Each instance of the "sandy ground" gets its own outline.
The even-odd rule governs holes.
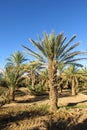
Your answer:
[[[72,129],[73,130],[87,130],[87,95],[80,93],[79,94],[75,96],[71,96],[70,93],[67,93],[65,92],[59,96],[58,104],[61,109],[57,111],[59,112],[58,116],[59,118],[59,115],[66,119],[67,117],[67,113],[65,108],[67,108],[64,106],[70,107],[68,111],[69,117],[70,115],[70,121],[68,119],[64,125],[64,121],[62,122],[59,122],[59,125],[57,121],[56,115],[53,116],[53,120],[56,121],[51,123],[53,124],[52,128],[50,129],[39,129],[39,124],[42,123],[42,124],[45,123],[44,121],[48,122],[48,120],[51,121],[47,115],[45,116],[42,115],[42,116],[37,113],[35,114],[39,116],[36,116],[33,118],[31,113],[27,112],[26,109],[27,111],[29,107],[32,106],[34,107],[38,105],[38,106],[46,104],[49,105],[49,97],[48,95],[38,96],[32,96],[26,95],[18,96],[14,99],[16,99],[14,103],[6,104],[2,106],[1,107],[0,109],[1,113],[0,120],[2,123],[0,124],[1,126],[0,130],[34,130],[58,130],[55,128],[59,128],[61,130],[72,130],[70,129],[68,129],[69,124],[72,128],[72,123],[71,116],[72,118],[74,123],[75,121],[75,129]],[[19,115],[17,117],[16,113],[12,112],[12,108],[14,110],[16,109],[18,111]],[[22,108],[25,109],[26,112],[23,114],[21,112]],[[37,124],[38,125],[38,129],[30,129],[33,127],[36,128]],[[6,117],[5,115],[5,110],[7,114],[8,113]],[[31,121],[32,122],[35,123],[32,125]],[[62,123],[63,127],[61,127],[61,123]],[[11,112],[8,110],[11,109]],[[53,123],[55,124],[54,126]],[[62,109],[62,111],[60,110]],[[30,118],[29,116],[30,114]],[[65,116],[66,114],[66,118]],[[4,122],[5,120],[5,124]],[[36,124],[35,122],[36,120]],[[48,124],[50,124],[49,122]],[[66,127],[65,125],[66,123]],[[79,107],[76,107],[77,106]],[[74,108],[75,107],[77,108]],[[56,125],[55,123],[56,122]],[[45,124],[44,125],[45,127]]]
[[[49,105],[50,101],[49,103],[49,96],[48,95],[38,96],[32,96],[26,95],[24,96],[16,97],[16,102],[8,104],[3,105],[3,107],[7,107],[10,106],[8,107],[13,106],[17,106],[15,105],[19,106],[23,106],[26,105],[24,106],[28,105],[26,106],[33,105],[40,105],[45,104]],[[76,106],[81,105],[87,105],[87,95],[85,95],[81,93],[77,94],[79,95],[74,96],[68,95],[69,94],[65,95],[63,94],[59,96],[58,102],[58,106],[73,106],[78,105]]]

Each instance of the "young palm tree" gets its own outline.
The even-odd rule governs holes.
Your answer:
[[[0,78],[4,77],[4,70],[0,68]]]
[[[6,67],[9,66],[14,66],[15,67],[20,68],[20,65],[26,61],[28,59],[25,59],[25,58],[21,52],[17,51],[15,52],[11,55],[10,56],[10,57],[6,59],[7,61]]]
[[[49,87],[48,83],[49,84],[48,71],[48,69],[46,68],[47,69],[43,69],[45,70],[40,72],[41,82],[43,83],[40,83],[44,86],[45,86],[46,89],[50,89],[47,87]]]
[[[71,87],[72,95],[76,95],[77,91],[76,93],[76,89],[78,88],[78,80],[80,77],[81,73],[79,73],[79,70],[77,66],[73,65],[69,66],[69,67],[65,69],[64,73],[66,78],[66,81],[71,82]]]
[[[31,80],[32,91],[33,90],[34,90],[35,81],[36,75],[37,72],[38,74],[37,70],[38,72],[38,68],[39,70],[41,65],[39,62],[35,61],[31,61],[29,64],[25,64],[24,67],[25,73],[26,71],[26,76],[24,76]]]
[[[81,75],[80,79],[83,84],[84,85],[80,87],[86,87],[87,85],[87,66],[84,66],[80,71]]]
[[[43,39],[40,38],[38,42],[31,39],[30,38],[31,43],[35,45],[40,52],[36,52],[27,47],[23,45],[23,47],[27,50],[29,54],[35,57],[40,61],[38,62],[44,63],[48,63],[48,69],[49,81],[50,95],[49,93],[50,99],[51,110],[57,110],[58,97],[57,84],[57,71],[58,65],[62,64],[61,63],[66,64],[70,64],[81,65],[75,62],[84,58],[76,58],[74,57],[80,54],[83,54],[83,52],[78,51],[74,51],[72,50],[80,44],[78,43],[76,43],[70,46],[69,46],[72,41],[77,37],[75,36],[74,36],[66,43],[65,44],[66,37],[64,37],[63,33],[60,34],[56,36],[54,35],[56,34],[52,33],[49,35],[45,33]]]
[[[19,75],[17,69],[11,66],[10,66],[6,68],[5,75],[5,80],[9,89],[9,94],[8,92],[9,96],[8,94],[9,98],[8,96],[10,102],[15,100],[15,96],[14,91],[15,93],[15,87],[16,89],[19,84],[19,82],[20,84],[23,79],[24,79],[23,74],[24,74],[23,70],[19,72]]]
[[[13,101],[15,98],[14,91],[17,86],[18,86],[19,82],[23,80],[23,76],[24,72],[22,64],[25,60],[26,62],[26,60],[22,53],[18,51],[18,52],[13,53],[9,58],[7,58],[6,70],[5,74],[5,78],[7,82],[9,89],[9,95],[10,101]]]

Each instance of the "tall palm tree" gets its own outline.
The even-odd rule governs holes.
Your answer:
[[[44,38],[42,39],[40,38],[38,42],[33,40],[34,39],[30,39],[31,43],[37,47],[37,49],[41,52],[36,52],[30,49],[30,48],[23,45],[23,47],[27,50],[29,54],[35,57],[40,61],[38,62],[44,63],[48,63],[48,69],[49,81],[50,95],[49,93],[50,100],[51,110],[57,110],[58,97],[57,86],[57,71],[58,65],[62,63],[65,64],[71,64],[79,65],[81,64],[75,62],[84,58],[78,58],[74,57],[80,54],[83,54],[83,52],[78,51],[74,51],[72,50],[80,44],[81,43],[76,43],[70,46],[69,46],[72,41],[77,37],[75,36],[73,36],[66,44],[65,42],[66,38],[63,33],[61,33],[58,35],[57,36],[53,33],[52,32],[49,36],[47,33],[44,33]]]
[[[10,98],[9,96],[11,102],[12,101],[15,99],[14,91],[16,87],[17,87],[19,82],[22,80],[23,80],[23,76],[24,72],[22,64],[25,60],[26,62],[26,60],[22,53],[18,51],[14,53],[8,58],[7,59],[6,69],[5,76],[9,89],[9,94]]]

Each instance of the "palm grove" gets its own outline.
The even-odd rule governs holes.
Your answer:
[[[19,86],[23,85],[26,87],[28,87],[31,92],[35,92],[36,90],[38,93],[38,90],[43,92],[48,90],[49,94],[50,106],[50,110],[52,111],[56,111],[58,108],[58,93],[60,89],[62,90],[64,86],[71,86],[72,94],[73,95],[75,95],[77,92],[78,85],[79,86],[86,84],[86,74],[83,69],[78,70],[80,69],[78,68],[83,66],[77,61],[82,60],[87,58],[80,58],[80,54],[86,54],[86,52],[83,52],[76,50],[76,47],[79,46],[80,43],[79,42],[72,44],[71,44],[76,37],[75,35],[71,37],[71,39],[67,41],[67,40],[63,33],[56,35],[53,33],[52,32],[49,36],[47,33],[44,33],[44,35],[43,39],[39,38],[38,41],[34,41],[33,39],[30,39],[30,42],[37,48],[37,52],[28,47],[24,45],[21,46],[26,50],[27,55],[35,57],[36,60],[32,61],[26,63],[26,59],[27,60],[22,53],[18,51],[11,55],[9,56],[11,57],[7,58],[7,63],[5,67],[5,71],[3,76],[0,79],[0,84],[5,85],[7,86],[8,90],[8,92],[6,93],[9,98],[9,100],[10,102],[15,100],[15,91]]]

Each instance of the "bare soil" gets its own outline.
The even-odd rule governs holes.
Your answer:
[[[57,112],[50,113],[49,108],[49,96],[48,94],[40,96],[31,96],[27,94],[25,89],[21,89],[22,94],[16,95],[15,102],[8,104],[6,104],[0,107],[0,130],[87,130],[87,95],[80,93],[79,94],[75,96],[71,96],[71,93],[67,91],[68,92],[64,91],[59,97],[58,104],[59,108]]]

